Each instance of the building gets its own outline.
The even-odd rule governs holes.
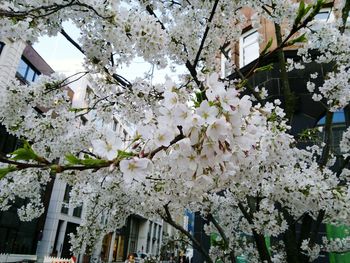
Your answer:
[[[0,88],[3,88],[11,79],[16,78],[24,84],[35,81],[40,74],[49,75],[54,72],[52,69],[31,46],[30,44],[20,41],[15,42],[6,39],[0,41]],[[38,244],[41,239],[47,212],[40,217],[30,222],[21,222],[17,215],[17,208],[26,201],[18,198],[9,210],[0,212],[0,253],[25,254],[35,254]],[[20,144],[17,138],[7,133],[5,128],[0,125],[0,154],[6,154],[15,150]],[[47,211],[52,188],[53,184],[49,183],[42,194],[42,200]]]
[[[244,76],[253,68],[261,52],[264,48],[270,38],[273,39],[271,50],[277,46],[274,25],[271,21],[261,18],[259,28],[253,28],[252,21],[252,17],[254,13],[253,9],[246,7],[240,10],[247,18],[247,23],[242,31],[241,37],[236,43],[232,43],[226,50],[227,54],[231,61],[227,60],[227,56],[221,55],[221,60],[220,67],[221,77],[232,80],[240,78],[240,73],[233,71],[232,63],[236,65]],[[294,94],[296,99],[296,109],[290,122],[291,128],[291,134],[297,138],[300,133],[306,129],[324,126],[326,110],[321,102],[315,102],[307,88],[307,83],[310,79],[310,73],[318,72],[318,77],[314,81],[316,85],[321,85],[326,77],[327,73],[333,70],[333,64],[319,64],[315,62],[310,63],[304,64],[305,68],[288,72],[288,82],[291,90]],[[265,101],[273,101],[278,98],[282,103],[282,108],[285,108],[286,102],[286,98],[284,92],[283,81],[280,71],[279,59],[276,53],[264,60],[260,66],[272,65],[271,70],[267,71],[258,71],[248,77],[248,83],[254,88],[265,88],[269,95]],[[333,134],[332,149],[335,153],[339,147],[340,134],[350,125],[350,108],[348,105],[344,110],[334,114],[332,132]],[[324,236],[331,238],[343,238],[349,236],[349,231],[348,227],[342,226],[338,227],[331,225],[322,225],[318,234],[318,241]],[[201,241],[202,246],[208,251],[210,247],[210,237],[204,234],[203,225],[206,223],[200,215],[196,213],[195,222],[195,238]],[[333,2],[324,5],[314,19],[319,23],[331,23],[337,14],[334,13]],[[350,253],[330,253],[321,255],[319,259],[313,262],[330,262],[334,263],[343,262],[348,262],[350,257]],[[294,45],[283,50],[286,59],[292,59],[298,62],[302,63]],[[194,250],[194,263],[202,263],[204,259],[195,247]],[[300,238],[301,228],[300,223],[296,228],[297,238]],[[308,142],[301,142],[298,146],[302,148],[307,146]],[[259,34],[265,38],[261,41]]]

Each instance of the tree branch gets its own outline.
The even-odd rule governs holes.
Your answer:
[[[217,221],[216,220],[212,214],[209,214],[207,217],[209,221],[211,221],[215,227],[218,231],[224,242],[226,247],[228,248],[230,252],[229,254],[231,262],[231,263],[235,263],[236,261],[235,253],[234,248],[234,244],[231,251],[229,242],[230,243],[224,231]]]
[[[211,23],[214,17],[216,11],[217,5],[218,7],[219,0],[216,0],[214,3],[212,10],[209,17],[205,31],[203,36],[198,50],[193,64],[193,66],[195,69],[199,61],[202,50],[203,50],[204,44],[208,35],[210,29]]]
[[[163,220],[171,225],[176,229],[182,233],[186,236],[192,241],[195,246],[205,258],[208,263],[214,263],[211,259],[207,252],[205,250],[201,245],[199,241],[196,239],[187,231],[180,225],[175,222],[172,218],[171,214],[169,210],[168,204],[167,204],[163,206],[165,211],[166,215],[159,213],[159,214],[163,219]]]
[[[288,76],[286,69],[286,64],[283,49],[279,49],[277,52],[279,65],[281,82],[283,90],[283,93],[285,104],[286,117],[288,118],[290,122],[292,121],[292,117],[294,113],[295,109],[295,96],[291,91],[289,83]],[[281,46],[283,42],[282,39],[281,25],[274,23],[275,27],[275,33],[278,46]]]
[[[106,67],[103,67],[105,73],[112,76],[112,78],[116,80],[121,86],[129,88],[133,85],[127,80],[123,77],[115,73],[114,73],[111,75]],[[85,52],[77,42],[69,36],[66,31],[62,28],[61,30],[61,34],[75,47],[83,54],[86,55],[86,53]]]
[[[263,235],[257,233],[255,229],[252,228],[252,231],[253,235],[259,254],[260,258],[262,262],[267,261],[268,263],[272,263],[271,257],[269,253],[268,249],[266,245],[265,238]],[[246,219],[250,225],[253,225],[254,223],[252,218],[245,208],[241,202],[239,202],[238,205],[239,208]]]

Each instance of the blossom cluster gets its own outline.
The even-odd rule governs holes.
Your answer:
[[[232,251],[244,256],[251,262],[261,262],[261,256],[251,237],[279,237],[289,231],[293,224],[307,215],[316,221],[322,215],[323,222],[335,224],[348,224],[350,217],[349,169],[345,169],[338,174],[334,169],[335,159],[328,152],[328,145],[314,145],[300,150],[297,137],[292,136],[288,118],[283,109],[285,101],[272,99],[264,87],[251,87],[237,65],[232,65],[237,71],[236,80],[221,79],[218,74],[218,55],[225,46],[234,45],[249,19],[240,11],[248,6],[254,7],[253,26],[257,28],[262,26],[264,19],[284,25],[282,36],[304,34],[309,39],[299,47],[300,62],[290,62],[291,71],[309,62],[331,65],[335,70],[325,74],[322,85],[316,85],[317,74],[311,73],[308,87],[311,97],[325,105],[328,112],[343,109],[350,100],[349,77],[349,34],[341,30],[340,16],[334,24],[317,24],[308,19],[320,1],[306,9],[303,2],[298,4],[294,1],[274,1],[274,8],[266,1],[121,1],[109,0],[35,1],[15,0],[0,2],[0,23],[3,28],[2,37],[34,41],[40,35],[54,35],[61,31],[63,21],[70,20],[82,30],[79,43],[86,56],[85,67],[89,73],[95,73],[91,96],[84,107],[73,108],[66,86],[71,81],[62,75],[41,76],[38,81],[27,86],[14,81],[0,87],[0,110],[1,122],[10,133],[24,140],[24,147],[2,158],[0,188],[0,210],[7,210],[17,197],[32,201],[19,209],[18,214],[24,220],[30,220],[44,211],[39,197],[41,189],[54,177],[64,180],[72,186],[70,206],[80,206],[84,199],[84,219],[72,241],[74,251],[91,251],[104,234],[122,226],[129,215],[137,213],[147,217],[160,217],[176,225],[170,215],[182,214],[185,208],[199,213],[210,222],[206,229],[207,233],[221,232],[210,252],[213,259],[226,257]],[[127,65],[138,56],[158,67],[185,65],[190,73],[176,82],[168,78],[165,83],[154,85],[146,80],[137,79],[133,84],[124,85],[115,77],[121,65]],[[286,262],[285,244],[276,243],[271,248],[271,262]],[[301,247],[311,259],[316,258],[323,246],[304,239]],[[129,123],[131,132],[126,136],[110,128],[114,116]],[[340,145],[342,161],[346,161],[349,153],[350,130],[346,129]],[[348,241],[327,242],[331,250],[348,246]],[[281,50],[281,46],[261,55],[267,56]],[[297,32],[293,32],[302,22],[307,23]],[[313,56],[310,51],[316,49],[320,52]],[[253,68],[252,75],[263,68]]]

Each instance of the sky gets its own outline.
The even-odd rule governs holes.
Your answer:
[[[84,70],[82,64],[85,56],[60,34],[54,37],[41,37],[38,42],[34,44],[34,48],[53,69],[57,72],[62,73],[68,76]],[[143,77],[145,73],[150,72],[152,68],[152,65],[142,60],[142,58],[136,58],[131,65],[122,69],[117,73],[132,82],[136,77]],[[153,84],[163,83],[166,75],[173,77],[180,73],[184,73],[184,69],[178,68],[176,73],[172,72],[168,69],[158,70],[155,67],[153,78]],[[80,31],[71,22],[65,22],[64,27],[65,31],[76,41],[78,41]]]

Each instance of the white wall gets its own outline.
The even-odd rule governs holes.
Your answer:
[[[69,207],[67,215],[62,213],[61,212],[66,185],[66,183],[56,178],[54,184],[52,192],[45,222],[42,240],[38,242],[37,252],[38,258],[42,258],[45,256],[49,256],[54,250],[58,250],[58,256],[60,256],[64,240],[65,231],[66,231],[67,222],[71,222],[77,224],[81,224],[81,218],[76,217],[72,216],[74,208]],[[59,231],[57,243],[55,249],[54,246],[55,238],[58,231]],[[59,224],[59,220],[63,221],[59,229],[57,229]]]
[[[12,42],[12,41],[5,39],[7,40],[0,40],[5,43],[5,45],[0,55],[0,87],[5,87],[5,86],[9,81],[15,77],[18,65],[24,49],[26,47],[26,43],[23,41]]]

